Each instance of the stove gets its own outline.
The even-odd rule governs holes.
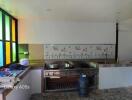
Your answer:
[[[98,74],[98,68],[94,66],[94,67],[90,65],[90,63],[83,61],[56,61],[58,62],[54,61],[50,61],[46,62],[44,69],[44,76],[43,74],[44,78],[44,90],[45,92],[50,91],[58,91],[73,90],[77,90],[78,87],[77,86],[80,75],[82,73],[86,74],[89,78],[91,86],[91,88],[97,88],[97,86],[98,78],[97,80]],[[52,64],[50,63],[55,63],[59,65],[60,66],[56,69],[52,69],[48,68],[47,64]],[[65,63],[68,63],[72,65],[72,67],[66,68],[64,67]]]

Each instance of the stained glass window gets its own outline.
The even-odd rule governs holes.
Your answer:
[[[0,67],[3,66],[3,43],[4,42],[0,41]]]
[[[10,40],[10,17],[6,15],[5,18],[5,30],[6,40]]]
[[[13,62],[16,61],[16,43],[12,43],[12,58]]]
[[[0,10],[0,40],[2,40],[2,12]]]
[[[10,42],[6,42],[6,64],[10,64],[11,62],[11,54],[10,47],[11,49],[10,45]]]
[[[18,59],[17,54],[18,56],[17,49],[17,36],[16,38],[17,34],[16,32],[17,26],[16,28],[17,23],[17,19],[16,19],[9,14],[4,11],[5,10],[0,9],[0,67],[13,63],[14,63],[18,61],[17,57]]]
[[[12,41],[13,41],[17,40],[15,38],[15,20],[12,20]]]

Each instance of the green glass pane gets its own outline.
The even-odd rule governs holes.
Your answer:
[[[0,40],[2,40],[2,12],[0,10]]]
[[[24,54],[24,52],[28,52],[29,51],[28,44],[20,44],[18,45],[19,51],[19,59],[28,58],[29,58],[29,55]]]
[[[12,57],[14,63],[16,60],[16,43],[12,43]]]
[[[5,31],[6,35],[5,33],[6,37],[6,40],[10,40],[10,20],[9,16],[6,15],[5,18]]]
[[[3,44],[1,40],[0,43],[0,67],[3,66]]]

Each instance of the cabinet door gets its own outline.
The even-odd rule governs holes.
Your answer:
[[[24,77],[23,81],[22,79],[21,82],[16,86],[20,88],[16,89],[14,89],[6,96],[6,100],[29,100],[31,95],[30,88],[31,88],[30,83],[31,79],[30,81],[30,72]],[[21,86],[29,86],[29,88],[28,89],[24,87]]]
[[[41,69],[34,69],[36,70],[31,70],[31,94],[37,93],[41,93]]]
[[[0,96],[0,100],[3,100],[3,97],[1,93]]]

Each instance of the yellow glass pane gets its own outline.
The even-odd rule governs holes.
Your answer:
[[[15,38],[15,32],[16,34],[15,29],[15,20],[12,20],[12,41],[13,41],[17,40]]]
[[[6,64],[10,64],[11,63],[11,59],[10,54],[11,54],[10,47],[10,42],[6,42]]]

